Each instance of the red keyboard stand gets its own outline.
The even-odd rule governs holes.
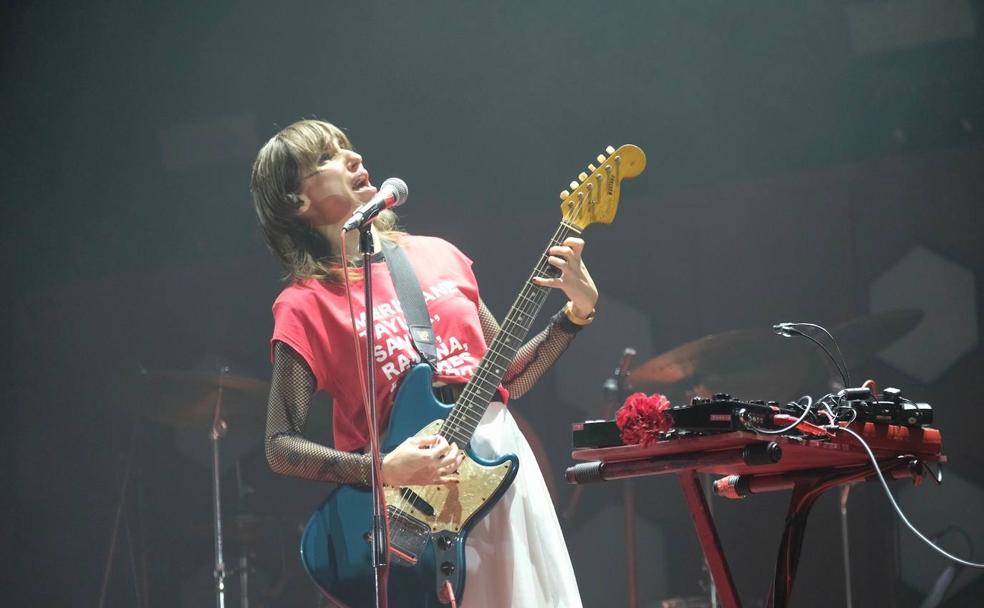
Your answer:
[[[645,447],[639,445],[577,449],[572,452],[572,459],[589,462],[568,469],[568,480],[577,483],[673,473],[679,477],[701,546],[723,606],[727,608],[740,608],[741,603],[697,474],[706,473],[738,477],[745,495],[788,489],[792,491],[785,529],[778,552],[775,574],[768,604],[771,608],[780,608],[788,605],[794,582],[806,523],[811,507],[824,492],[834,487],[876,477],[865,450],[848,433],[837,433],[832,439],[825,441],[741,432],[665,440]],[[872,423],[856,423],[848,427],[863,437],[874,453],[884,475],[895,479],[912,478],[918,483],[922,475],[922,462],[945,463],[939,430],[926,427],[918,428]],[[759,465],[747,464],[743,453],[748,447],[775,442],[783,452],[778,461]]]

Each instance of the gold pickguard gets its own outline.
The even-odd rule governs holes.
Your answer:
[[[459,484],[449,484],[414,486],[406,486],[433,507],[435,515],[429,516],[412,506],[401,494],[401,488],[387,486],[384,491],[387,504],[413,516],[431,527],[432,533],[444,530],[459,532],[465,525],[488,501],[490,497],[494,495],[508,475],[513,465],[512,460],[493,467],[485,467],[466,456],[458,470]],[[436,420],[418,432],[416,436],[437,434],[443,424],[443,420]]]

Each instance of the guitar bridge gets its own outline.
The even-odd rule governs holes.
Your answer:
[[[425,549],[430,538],[430,526],[391,505],[387,507],[389,519],[390,544],[391,550],[397,564],[407,566],[414,566]]]

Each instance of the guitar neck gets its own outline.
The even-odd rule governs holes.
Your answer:
[[[496,395],[503,377],[515,358],[527,335],[548,296],[549,288],[538,286],[531,281],[535,277],[553,277],[558,275],[557,269],[548,263],[546,250],[553,246],[559,245],[567,238],[582,233],[577,227],[562,221],[510,309],[496,336],[457,401],[439,433],[450,442],[455,442],[462,447],[467,446],[492,400]]]

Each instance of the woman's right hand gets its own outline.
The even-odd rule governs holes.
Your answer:
[[[454,483],[459,482],[457,471],[465,456],[464,451],[459,449],[456,444],[449,444],[445,438],[438,435],[423,435],[408,438],[383,458],[382,467],[383,483],[393,487]]]

